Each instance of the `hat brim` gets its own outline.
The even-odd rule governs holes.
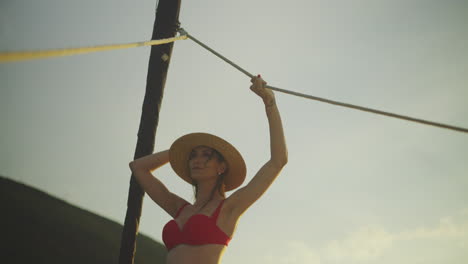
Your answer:
[[[188,163],[190,154],[193,149],[198,146],[206,146],[217,150],[224,158],[228,166],[228,170],[224,177],[225,191],[230,191],[240,186],[246,178],[246,165],[241,155],[237,149],[225,140],[219,137],[206,133],[191,133],[178,138],[171,146],[169,152],[169,160],[172,167],[178,176],[188,183],[193,184],[192,180],[190,176],[190,171]]]

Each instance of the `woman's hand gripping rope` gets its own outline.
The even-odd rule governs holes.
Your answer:
[[[275,98],[274,94],[272,90],[266,88],[267,82],[262,79],[261,75],[258,75],[251,78],[252,85],[250,87],[250,89],[260,97],[261,97],[266,107],[267,107],[271,106],[275,104]]]

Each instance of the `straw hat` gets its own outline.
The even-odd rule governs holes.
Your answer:
[[[206,146],[217,150],[224,158],[227,164],[228,169],[224,178],[225,190],[228,191],[232,190],[240,186],[246,177],[246,165],[241,155],[236,148],[222,138],[206,133],[191,133],[178,138],[171,146],[169,152],[169,160],[173,169],[182,179],[191,184],[190,172],[188,163],[190,154],[193,149],[198,146]]]

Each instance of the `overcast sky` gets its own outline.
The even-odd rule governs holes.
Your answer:
[[[243,216],[222,263],[334,264],[375,263],[427,264],[466,263],[468,257],[468,134],[461,133],[338,107],[276,92],[277,101],[283,120],[290,161],[269,191]],[[187,31],[254,74],[260,73],[273,86],[327,98],[464,127],[468,124],[468,1],[405,0],[358,0],[348,1],[290,0],[224,1],[182,1],[180,21]],[[14,63],[0,64],[0,115],[2,127],[0,137],[0,174],[35,187],[83,208],[121,223],[125,217],[130,173],[128,163],[133,159],[145,87],[150,47]],[[175,43],[169,70],[156,138],[156,151],[166,150],[177,137],[192,132],[209,132],[229,140],[244,156],[248,169],[247,182],[269,157],[269,141],[267,121],[261,100],[249,90],[249,79],[190,40]],[[134,42],[151,39],[156,1],[66,0],[2,0],[0,4],[0,51],[48,49]],[[161,228],[171,218],[145,196],[140,231],[161,242]],[[190,201],[193,196],[192,189],[175,175],[168,165],[154,173],[173,191]]]

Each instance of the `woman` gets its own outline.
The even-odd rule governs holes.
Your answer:
[[[222,139],[212,135],[203,133],[195,133],[186,135],[176,140],[168,150],[143,157],[129,163],[134,176],[147,194],[163,209],[174,218],[166,224],[163,230],[163,240],[168,250],[167,264],[214,264],[219,263],[223,253],[232,237],[237,223],[240,217],[270,186],[287,162],[287,152],[280,115],[276,103],[274,93],[270,90],[265,88],[266,84],[260,76],[251,79],[252,85],[250,89],[258,95],[263,100],[269,124],[271,157],[257,173],[247,185],[234,192],[226,199],[224,191],[230,191],[240,186],[245,178],[246,170],[245,164],[239,152],[227,142]],[[194,186],[195,190],[195,201],[192,205],[182,198],[171,192],[156,178],[150,173],[168,162],[181,178]]]

